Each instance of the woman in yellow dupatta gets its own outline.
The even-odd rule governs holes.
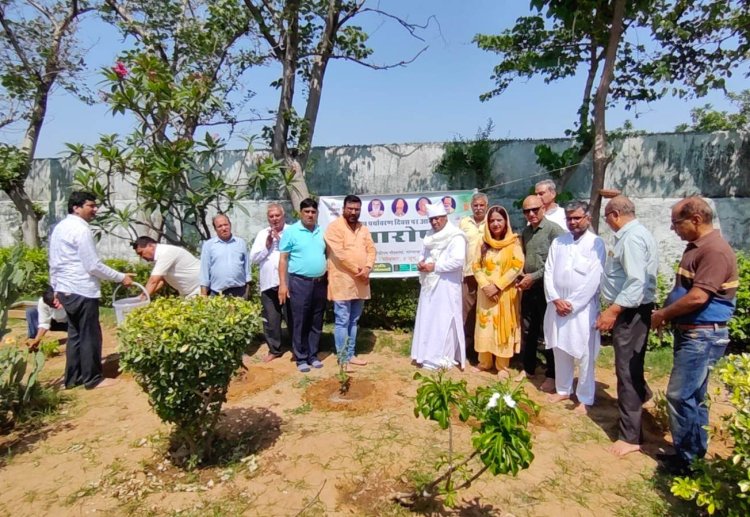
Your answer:
[[[513,233],[506,209],[500,206],[493,206],[488,210],[485,223],[484,236],[475,255],[477,259],[472,266],[478,286],[475,337],[475,348],[479,356],[478,371],[489,371],[496,367],[499,378],[506,378],[510,375],[507,369],[510,361],[514,354],[520,351],[521,335],[520,310],[520,295],[514,282],[523,269],[524,259],[522,248],[517,235]]]

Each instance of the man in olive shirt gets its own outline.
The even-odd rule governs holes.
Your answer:
[[[547,305],[544,290],[544,265],[553,240],[565,232],[559,225],[545,218],[545,210],[541,198],[536,195],[530,195],[523,201],[523,213],[529,224],[523,230],[521,236],[525,259],[523,274],[519,276],[516,282],[517,288],[523,291],[521,312],[522,318],[522,357],[525,374],[530,377],[535,374],[537,363],[537,348],[539,336],[543,334],[543,323],[545,311]],[[554,355],[551,350],[543,350],[546,361],[545,381],[539,389],[552,393],[555,389]]]

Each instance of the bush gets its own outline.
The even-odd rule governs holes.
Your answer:
[[[371,279],[371,299],[366,303],[364,312],[360,321],[360,326],[372,329],[413,329],[420,290],[418,278],[395,279]]]
[[[0,431],[5,431],[13,427],[23,413],[32,406],[34,401],[40,393],[40,387],[37,383],[38,375],[44,365],[45,357],[41,350],[32,355],[33,359],[32,368],[26,377],[29,353],[14,346],[7,346],[0,349]]]
[[[739,278],[739,287],[737,293],[737,306],[733,317],[728,323],[729,333],[733,348],[744,350],[750,340],[750,257],[747,253],[739,252],[737,254]]]
[[[161,298],[128,314],[124,323],[118,330],[121,346],[121,364],[124,370],[132,372],[137,382],[148,395],[151,406],[163,421],[174,424],[170,453],[175,464],[192,467],[211,458],[211,446],[215,428],[231,377],[242,364],[242,355],[253,334],[260,332],[262,328],[259,305],[234,298],[215,297],[198,297],[187,300],[178,298]]]
[[[719,457],[709,460],[698,460],[692,464],[694,473],[692,477],[678,477],[673,481],[671,490],[674,495],[687,500],[694,500],[699,507],[705,507],[709,515],[717,514],[737,517],[750,515],[750,501],[747,496],[750,492],[750,354],[727,356],[718,363],[715,370],[720,380],[724,383],[729,394],[729,400],[736,411],[723,416],[722,426],[729,433],[735,444],[731,455],[725,458]]]
[[[11,248],[7,248],[8,252],[4,259],[0,264],[0,338],[6,333],[8,317],[8,312],[13,303],[21,296],[24,288],[28,283],[34,273],[35,266],[33,262],[25,262],[24,257],[27,248],[17,245]]]

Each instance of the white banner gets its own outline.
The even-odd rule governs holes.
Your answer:
[[[362,200],[362,212],[359,221],[367,226],[371,233],[377,252],[375,265],[371,277],[389,278],[412,277],[418,275],[417,264],[422,247],[422,239],[431,228],[425,209],[425,204],[444,203],[448,212],[449,220],[458,226],[460,219],[471,214],[470,204],[473,191],[446,191],[409,194],[379,195],[358,195]],[[324,196],[319,199],[319,209],[318,224],[325,230],[328,224],[341,215],[344,196]]]

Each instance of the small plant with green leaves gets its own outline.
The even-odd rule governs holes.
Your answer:
[[[262,325],[259,305],[237,299],[219,296],[188,299],[174,298],[161,298],[128,314],[124,323],[118,330],[121,347],[121,363],[124,369],[133,373],[137,382],[147,394],[152,408],[163,421],[174,424],[170,453],[173,463],[191,468],[212,458],[212,441],[231,378],[242,365],[242,356],[253,335],[261,331]]]
[[[695,501],[698,506],[704,508],[709,515],[716,514],[737,517],[750,515],[750,354],[728,356],[718,363],[715,370],[720,380],[724,383],[729,394],[729,401],[736,410],[723,416],[722,426],[730,435],[734,443],[733,451],[726,457],[715,457],[709,460],[699,459],[692,464],[693,475],[689,477],[677,477],[672,483],[671,492],[682,499]]]
[[[440,428],[448,431],[448,445],[447,454],[439,459],[435,468],[439,475],[433,481],[417,490],[410,498],[443,496],[445,506],[455,507],[459,490],[466,488],[487,471],[494,475],[510,473],[515,476],[521,470],[527,468],[533,460],[531,433],[527,430],[530,415],[538,413],[539,407],[527,397],[521,383],[512,386],[508,380],[491,385],[477,388],[473,394],[468,393],[465,381],[456,381],[446,378],[443,370],[439,370],[436,375],[426,376],[418,372],[413,377],[420,382],[415,401],[414,414],[436,422]],[[477,423],[472,426],[472,451],[467,454],[458,454],[454,449],[452,423],[453,414],[466,423],[470,418]]]
[[[348,372],[349,365],[348,354],[347,350],[348,350],[349,337],[347,337],[343,346],[337,351],[338,371],[336,374],[336,378],[339,382],[339,394],[344,395],[349,391],[351,384],[351,377]]]
[[[60,355],[60,344],[59,340],[54,340],[43,341],[39,347],[39,350],[43,353],[46,358],[54,357]]]
[[[25,350],[12,346],[0,348],[0,430],[6,430],[13,427],[22,413],[33,403],[35,396],[39,394],[38,376],[44,365],[45,357],[41,351],[31,354]],[[31,357],[31,368],[26,376],[29,365],[29,357]]]
[[[11,306],[19,297],[34,273],[34,263],[24,261],[25,247],[21,245],[16,245],[10,249],[10,251],[4,261],[0,262],[0,339],[7,331],[8,312]]]

